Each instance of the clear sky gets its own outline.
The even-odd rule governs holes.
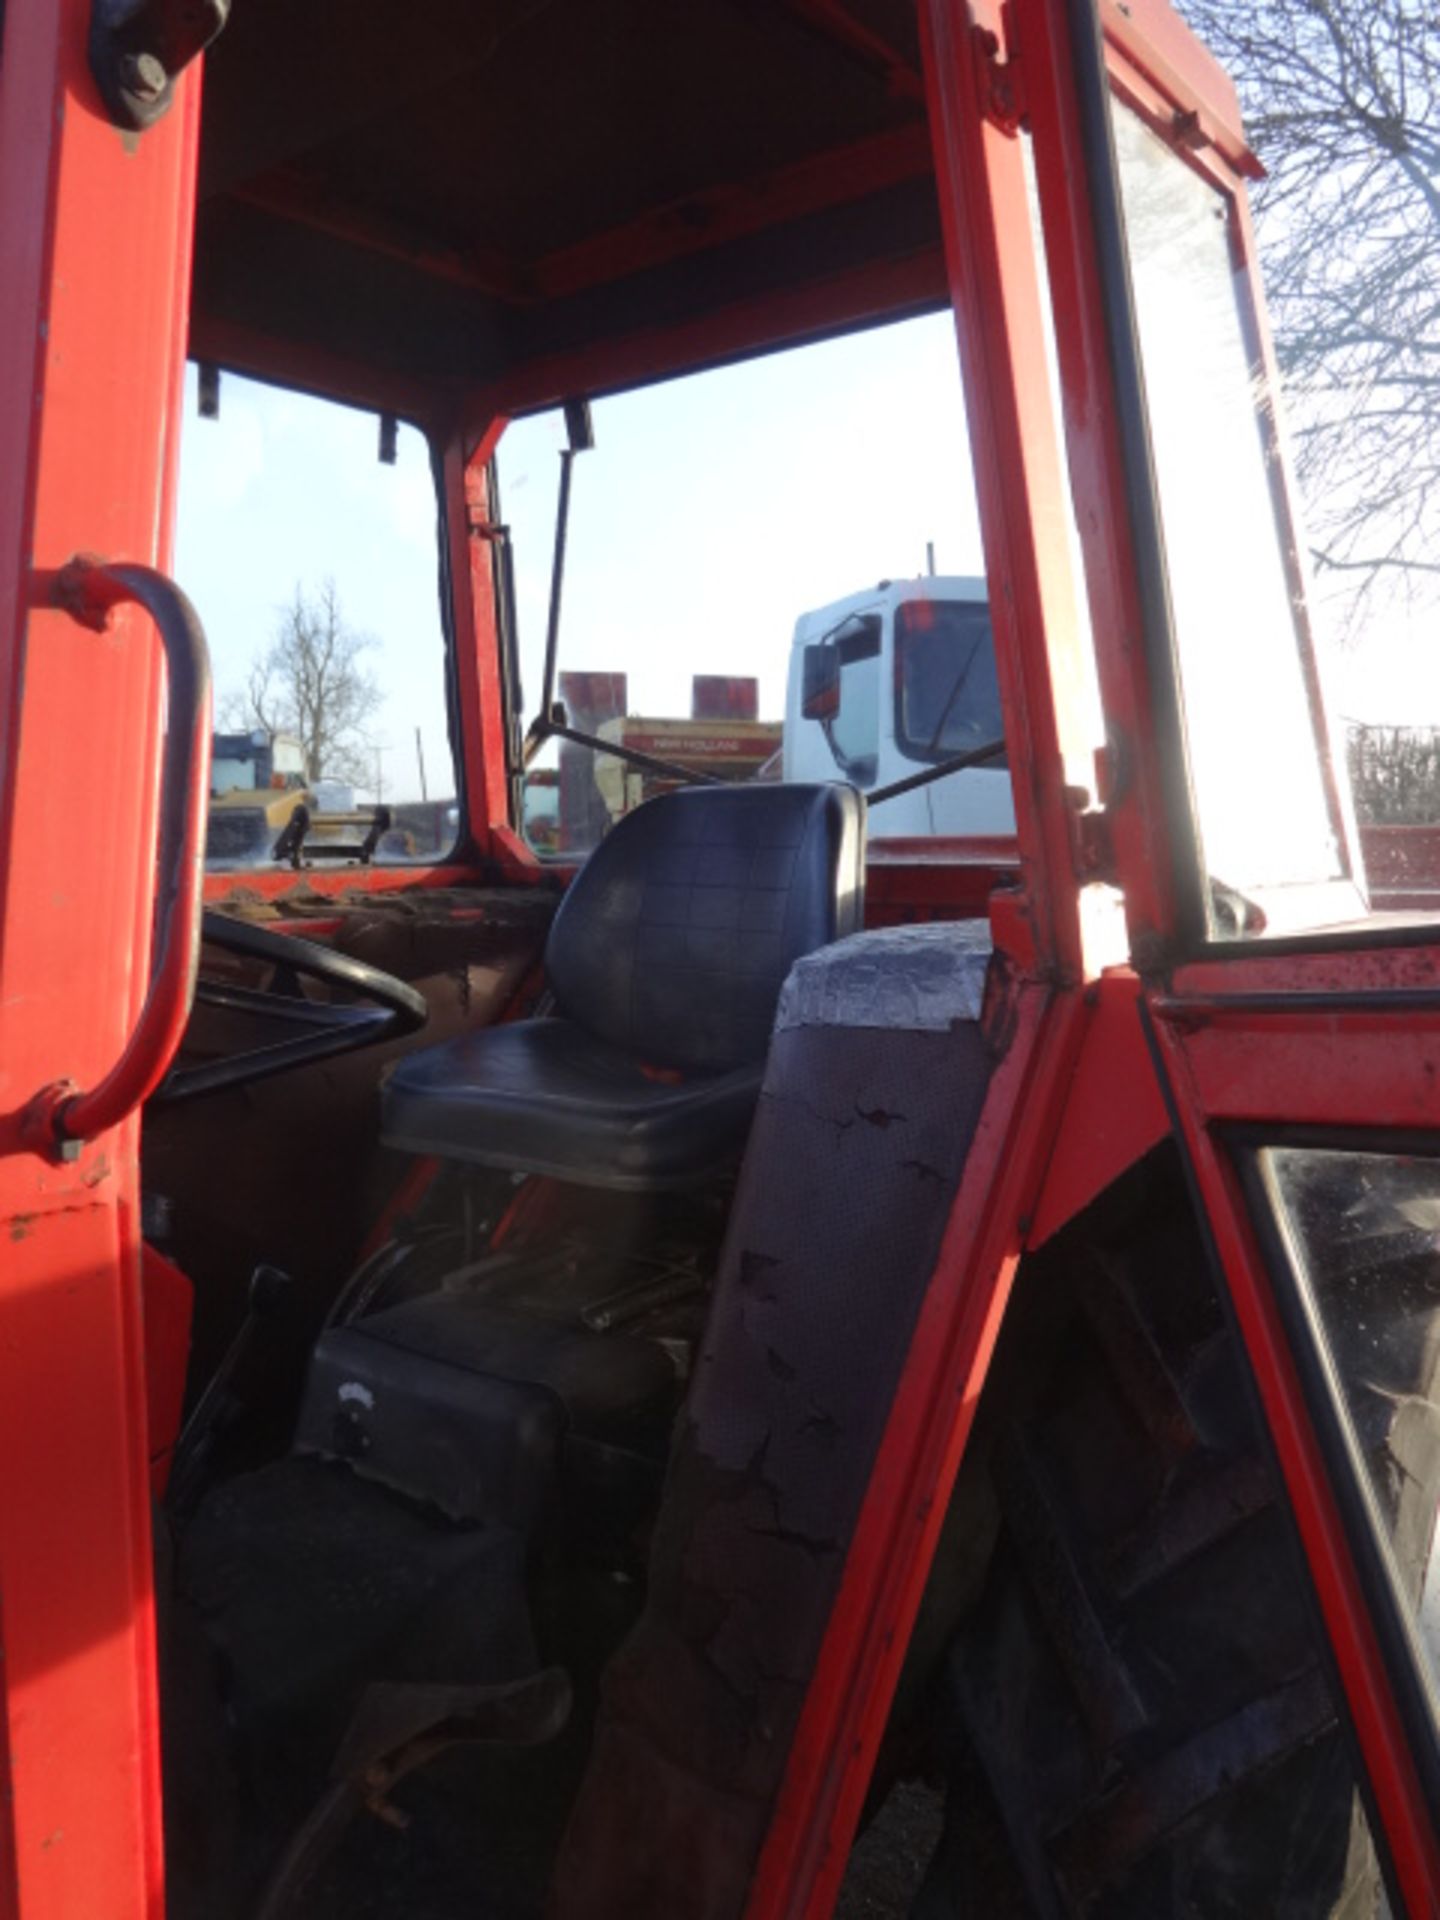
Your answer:
[[[943,571],[983,570],[954,340],[948,316],[935,316],[595,403],[596,448],[576,463],[561,650],[562,667],[627,671],[634,711],[688,715],[692,672],[749,673],[761,678],[763,714],[780,718],[787,648],[798,613],[882,578],[923,571],[928,539]],[[434,797],[445,732],[435,580],[433,495],[421,436],[402,428],[397,466],[379,465],[374,417],[225,376],[218,423],[197,418],[192,370],[184,438],[177,571],[207,623],[219,695],[238,688],[294,588],[334,575],[348,619],[378,640],[369,658],[387,693],[379,730],[387,798],[407,799],[419,792],[413,730],[421,727]],[[514,422],[501,445],[502,503],[513,532],[526,703],[539,698],[562,430],[556,415]]]
[[[195,603],[210,639],[218,710],[224,723],[226,696],[242,687],[252,658],[264,651],[297,584],[311,590],[333,575],[348,622],[376,640],[366,659],[386,692],[376,732],[386,798],[407,800],[420,794],[414,730],[422,727],[432,799],[453,793],[446,741],[442,638],[438,611],[436,497],[423,437],[402,427],[396,466],[378,463],[378,424],[374,416],[225,375],[218,422],[197,417],[194,368],[188,370],[176,556],[177,578]]]
[[[787,647],[797,614],[881,579],[922,572],[929,540],[942,573],[983,571],[953,328],[945,314],[596,402],[596,448],[576,461],[561,649],[561,666],[627,671],[632,712],[686,715],[693,671],[758,675],[762,716],[780,717]],[[219,695],[238,688],[295,588],[334,576],[348,620],[376,640],[368,658],[386,693],[375,733],[386,798],[419,796],[415,728],[421,728],[432,799],[450,790],[437,601],[435,504],[428,461],[419,433],[402,428],[396,466],[379,464],[375,417],[225,376],[218,423],[197,418],[192,369],[184,434],[177,572],[208,628]],[[503,509],[514,533],[526,715],[539,695],[561,430],[554,415],[512,424],[501,447]],[[1364,719],[1440,724],[1440,664],[1435,615],[1392,615],[1357,647],[1330,652],[1337,710]],[[1223,516],[1216,523],[1217,566],[1225,554]]]
[[[797,615],[886,578],[921,573],[932,540],[939,571],[979,574],[983,567],[953,329],[947,316],[936,316],[596,402],[595,448],[575,460],[561,648],[562,663],[580,669],[626,669],[632,711],[688,715],[692,672],[757,675],[763,717],[781,718],[789,644]],[[512,424],[501,446],[502,508],[514,531],[526,706],[538,701],[563,426],[552,414]]]

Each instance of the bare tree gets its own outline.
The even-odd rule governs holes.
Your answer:
[[[1440,10],[1426,0],[1180,0],[1191,22],[1237,79],[1251,140],[1270,175],[1256,195],[1261,250],[1317,569],[1353,576],[1358,605],[1386,584],[1440,590],[1440,165]]]
[[[281,612],[271,645],[254,659],[244,688],[225,702],[226,717],[238,726],[294,735],[302,744],[309,776],[365,784],[373,768],[373,742],[366,728],[383,700],[382,690],[361,656],[376,642],[346,626],[333,579],[328,579],[310,596],[297,583],[292,603]]]
[[[1350,726],[1347,742],[1349,767],[1358,816],[1363,823],[1393,825],[1435,824],[1440,818],[1440,729],[1365,725],[1356,723]]]

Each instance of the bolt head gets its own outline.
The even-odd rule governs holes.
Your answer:
[[[161,96],[168,81],[168,74],[162,61],[153,54],[143,52],[124,55],[120,63],[119,75],[123,88],[136,99],[145,102],[153,102]]]

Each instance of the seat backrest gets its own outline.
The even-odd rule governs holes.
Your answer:
[[[689,1070],[723,1070],[764,1060],[780,988],[795,958],[860,928],[863,911],[863,798],[848,786],[765,784],[692,788],[657,797],[620,820],[576,876],[552,924],[545,956],[549,978],[562,1012],[590,1031],[653,1065]]]

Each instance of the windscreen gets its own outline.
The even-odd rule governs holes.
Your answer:
[[[914,760],[897,739],[890,602],[906,592],[984,574],[953,321],[947,313],[898,323],[594,401],[594,448],[575,455],[554,687],[571,728],[647,758],[631,761],[567,739],[544,740],[527,765],[522,826],[536,851],[563,858],[586,854],[621,816],[685,779],[848,781],[867,791],[914,773]],[[496,453],[502,512],[512,543],[522,724],[530,730],[541,708],[564,418],[560,411],[512,421]],[[992,663],[982,660],[941,731],[948,739],[987,701],[987,738],[1000,733]],[[947,833],[1007,831],[1012,819],[1005,798],[956,799]],[[804,715],[804,655],[826,644],[834,677],[825,714]],[[921,742],[933,735],[950,687],[929,685],[953,674],[938,657],[933,675],[916,656],[917,696],[935,702]],[[923,797],[893,831],[930,831]]]
[[[903,602],[896,611],[896,736],[904,754],[920,761],[940,761],[975,750],[1004,736],[990,615],[986,603],[921,599]]]

